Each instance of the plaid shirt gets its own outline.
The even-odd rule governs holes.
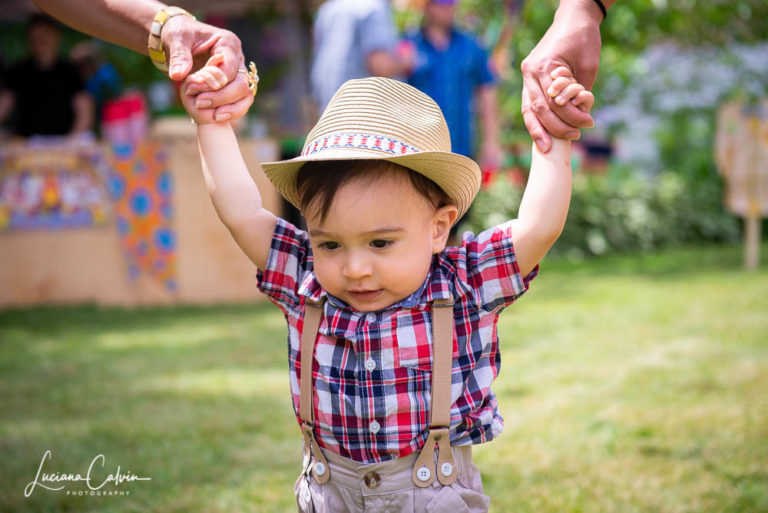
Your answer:
[[[497,326],[499,313],[524,293],[538,272],[538,266],[524,278],[519,272],[511,240],[509,222],[475,235],[466,232],[461,246],[448,248],[434,256],[430,269],[421,287],[411,295],[384,310],[366,313],[358,311],[326,292],[314,276],[309,236],[285,220],[279,219],[273,236],[266,269],[257,271],[258,286],[285,314],[288,326],[290,385],[295,413],[299,422],[300,342],[306,297],[317,301],[325,295],[324,314],[320,324],[314,363],[314,430],[319,445],[344,457],[365,463],[378,462],[405,456],[421,449],[428,435],[430,404],[432,331],[429,301],[454,297],[454,329],[451,401],[451,444],[458,445],[481,443],[493,439],[502,431],[503,423],[491,385],[500,368]]]

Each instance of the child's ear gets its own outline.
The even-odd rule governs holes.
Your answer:
[[[433,219],[433,231],[432,254],[441,253],[445,248],[452,224],[457,219],[458,213],[457,207],[453,205],[447,205],[436,210]]]

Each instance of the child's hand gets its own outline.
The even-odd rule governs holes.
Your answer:
[[[194,121],[198,124],[213,123],[219,121],[233,121],[229,116],[227,119],[214,119],[214,114],[215,110],[211,108],[199,108],[195,105],[197,101],[196,97],[199,92],[194,90],[196,88],[190,86],[194,84],[206,84],[211,91],[219,90],[227,84],[227,77],[225,73],[219,66],[221,63],[219,57],[213,56],[201,69],[194,73],[189,75],[184,81],[181,88],[181,96],[182,104]]]
[[[548,89],[547,94],[560,106],[564,105],[569,101],[574,105],[584,112],[589,113],[594,103],[594,95],[574,79],[573,75],[569,68],[561,65],[550,74],[554,81]]]

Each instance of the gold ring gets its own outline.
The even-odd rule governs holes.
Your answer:
[[[247,75],[249,89],[252,93],[254,97],[257,94],[259,78],[255,64],[252,60],[249,64],[249,70],[241,69],[237,69],[238,73],[243,73]]]

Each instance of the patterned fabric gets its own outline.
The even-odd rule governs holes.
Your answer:
[[[475,93],[478,86],[495,84],[496,78],[486,52],[480,44],[467,34],[454,30],[447,48],[438,50],[427,38],[421,30],[408,35],[407,39],[417,48],[413,73],[408,79],[408,83],[432,97],[442,110],[450,132],[452,152],[471,157],[473,156],[474,130],[473,114]]]
[[[428,274],[420,288],[408,297],[382,311],[363,313],[327,293],[316,279],[308,234],[279,218],[274,234],[266,268],[257,272],[258,286],[284,313],[288,324],[289,374],[295,412],[299,423],[300,338],[306,299],[317,300],[326,297],[313,366],[315,437],[323,448],[359,462],[378,462],[405,456],[420,449],[428,436],[430,401],[432,332],[429,302],[454,297],[454,337],[451,397],[451,444],[466,445],[490,441],[502,431],[503,423],[491,385],[499,371],[500,358],[496,325],[499,313],[524,293],[538,272],[538,266],[525,277],[520,274],[510,236],[510,222],[475,235],[466,232],[461,246],[448,248],[434,257]]]
[[[108,185],[114,204],[117,226],[128,265],[129,279],[134,280],[143,272],[153,278],[171,292],[177,292],[176,269],[176,235],[173,226],[172,179],[168,166],[168,154],[158,143],[142,142],[136,146],[116,145],[112,147],[114,156],[114,170],[110,175]]]
[[[0,232],[8,230],[55,230],[99,226],[111,221],[112,213],[108,195],[104,184],[110,171],[110,162],[103,149],[97,144],[76,143],[65,138],[51,136],[0,145]]]
[[[307,144],[302,156],[311,155],[327,149],[338,148],[353,148],[375,150],[396,155],[405,155],[421,152],[418,148],[388,136],[374,134],[340,133],[321,137]]]

